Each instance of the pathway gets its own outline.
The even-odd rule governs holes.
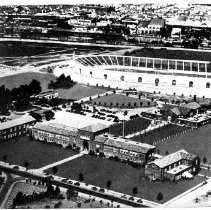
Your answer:
[[[180,199],[196,190],[199,188],[202,188],[200,187],[204,186],[204,181],[200,183],[192,188],[177,196],[163,204],[162,208],[163,207],[167,207],[171,205],[173,204],[171,203],[175,203],[179,202]],[[210,178],[206,181],[209,183],[211,182],[211,178]],[[202,176],[201,173],[200,176]]]
[[[75,155],[64,159],[53,163],[45,166],[38,169],[32,169],[28,171],[37,172],[42,172],[46,170],[55,166],[60,165],[62,164],[78,158],[83,156],[85,153],[86,152],[82,152],[80,153]]]

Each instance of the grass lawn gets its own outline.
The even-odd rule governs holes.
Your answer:
[[[110,94],[112,95],[105,96],[98,98],[97,98],[92,101],[93,105],[95,103],[98,105],[106,106],[110,106],[112,102],[113,105],[111,106],[117,106],[117,102],[119,107],[129,107],[128,105],[130,102],[131,106],[132,107],[140,107],[151,106],[155,104],[150,100],[145,99],[141,99],[135,98],[128,96],[116,94]],[[151,104],[149,105],[148,106],[148,101]],[[136,103],[136,106],[135,105],[134,103]],[[143,104],[140,104],[141,103]]]
[[[163,203],[167,201],[189,189],[203,181],[205,178],[197,176],[192,180],[183,180],[176,182],[153,182],[143,179],[144,175],[144,169],[140,169],[134,168],[127,164],[117,162],[107,159],[100,158],[89,156],[83,156],[83,157],[73,160],[58,167],[57,175],[64,177],[73,179],[78,180],[79,173],[82,173],[84,176],[84,181],[87,183],[106,188],[106,183],[109,179],[112,183],[110,189],[127,194],[133,195],[132,192],[133,187],[138,187],[138,192],[137,196],[146,199],[157,202],[156,198],[158,193],[161,192],[163,193],[163,200],[160,202]],[[51,173],[51,168],[47,172]]]
[[[13,75],[0,78],[0,85],[5,85],[6,88],[12,89],[21,85],[29,84],[33,79],[40,81],[42,88],[43,91],[47,90],[47,87],[51,80],[55,80],[56,76],[54,74],[50,74],[46,73],[46,74],[41,73],[30,72],[26,73],[22,73]]]
[[[159,149],[161,154],[165,154],[165,151],[169,151],[169,153],[175,152],[176,151],[180,149],[186,149],[187,151],[196,155],[199,155],[202,159],[205,155],[209,164],[211,164],[211,125],[209,124],[195,130],[187,133],[183,135],[172,138],[171,138],[156,145],[157,149]]]
[[[2,158],[5,155],[7,155],[7,161],[11,164],[15,164],[23,166],[25,161],[28,161],[30,164],[29,168],[34,168],[32,169],[38,168],[63,159],[74,155],[78,153],[68,149],[65,149],[57,145],[43,143],[38,141],[31,140],[31,138],[27,136],[22,136],[17,138],[6,140],[8,141],[2,142],[0,144],[0,160],[3,161]]]
[[[67,99],[71,99],[78,100],[87,97],[100,94],[107,92],[107,90],[105,90],[95,87],[88,86],[81,84],[76,84],[70,89],[59,89],[55,90],[58,91],[59,95],[60,98]]]
[[[138,135],[131,138],[132,140],[141,142],[145,143],[152,144],[157,141],[170,136],[174,135],[178,133],[180,133],[188,129],[187,128],[187,127],[180,126],[176,125],[171,125],[171,124],[164,127],[156,129],[157,130],[152,131],[149,133]]]

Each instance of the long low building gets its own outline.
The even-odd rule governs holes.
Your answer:
[[[20,136],[24,134],[26,134],[28,126],[34,124],[36,120],[32,117],[28,115],[23,115],[25,116],[22,116],[12,120],[8,120],[7,122],[1,123],[0,124],[0,141],[9,139],[15,137]]]
[[[155,150],[155,146],[154,146],[144,143],[137,142],[122,138],[118,137],[118,138],[113,136],[107,135],[103,135],[97,136],[93,143],[92,148],[91,148],[93,152],[97,154],[101,152],[102,153],[107,157],[116,157],[122,160],[135,162],[138,163],[144,164],[149,160],[150,160]]]

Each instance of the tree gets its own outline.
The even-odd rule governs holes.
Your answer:
[[[30,114],[28,115],[30,115],[34,118],[35,118],[37,122],[41,122],[42,120],[42,116],[38,113],[32,111],[28,113]]]
[[[79,175],[78,179],[80,182],[84,181],[84,177],[82,173],[79,173]]]
[[[27,160],[26,162],[25,160],[24,165],[26,169],[27,171],[30,164]]]
[[[79,103],[73,103],[71,107],[71,110],[77,113],[80,113],[82,110],[82,105]]]
[[[160,201],[163,199],[163,195],[160,191],[157,196],[157,200]]]
[[[165,155],[169,155],[169,152],[167,151],[166,150]]]
[[[109,181],[111,180],[107,181],[106,186],[108,190],[110,189],[111,185],[111,181]]]
[[[206,164],[207,160],[207,158],[205,156],[203,159],[203,163]]]
[[[72,197],[76,194],[75,193],[72,187],[69,187],[66,193],[67,197],[68,200],[72,199],[70,198]]]
[[[52,170],[53,174],[56,174],[58,171],[58,167],[54,166],[53,168],[52,166]]]
[[[5,163],[6,163],[7,159],[7,155],[3,155],[3,157],[2,158]]]
[[[44,112],[46,120],[48,121],[52,119],[53,119],[54,115],[55,115],[53,111],[49,110],[48,110]]]
[[[133,195],[135,196],[138,192],[138,191],[137,187],[133,187]]]
[[[28,86],[28,91],[29,95],[38,94],[42,91],[41,85],[40,82],[34,79],[33,79],[29,85]]]
[[[60,193],[60,188],[57,186],[56,185],[55,191],[56,195],[59,195]]]

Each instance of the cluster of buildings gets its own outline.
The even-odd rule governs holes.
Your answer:
[[[74,5],[22,6],[10,6],[0,8],[0,34],[21,37],[31,33],[33,37],[47,37],[52,39],[56,37],[68,39],[76,34],[87,37],[104,39],[100,34],[113,35],[121,35],[126,41],[128,38],[135,38],[135,40],[146,42],[159,41],[167,41],[162,36],[173,38],[178,41],[183,34],[185,36],[189,33],[186,29],[196,30],[211,29],[211,17],[210,19],[211,7],[208,5],[195,5],[191,4],[184,6],[173,4],[144,4],[134,5],[121,4],[119,5]],[[165,35],[162,31],[166,31]]]
[[[86,151],[92,154],[99,155],[103,155],[108,158],[112,158],[126,162],[133,162],[141,165],[145,165],[145,176],[152,180],[163,180],[167,179],[172,180],[177,180],[184,176],[191,178],[191,173],[196,171],[200,165],[200,161],[198,157],[189,153],[185,150],[181,150],[175,153],[162,157],[155,156],[155,146],[146,143],[138,142],[120,137],[116,137],[110,134],[109,133],[109,125],[98,123],[90,123],[84,127],[68,126],[63,124],[51,122],[43,122],[35,124],[36,120],[32,117],[28,115],[24,115],[14,119],[0,124],[0,140],[2,141],[29,133],[36,140],[51,143],[55,143],[64,147],[69,147],[78,151]]]

